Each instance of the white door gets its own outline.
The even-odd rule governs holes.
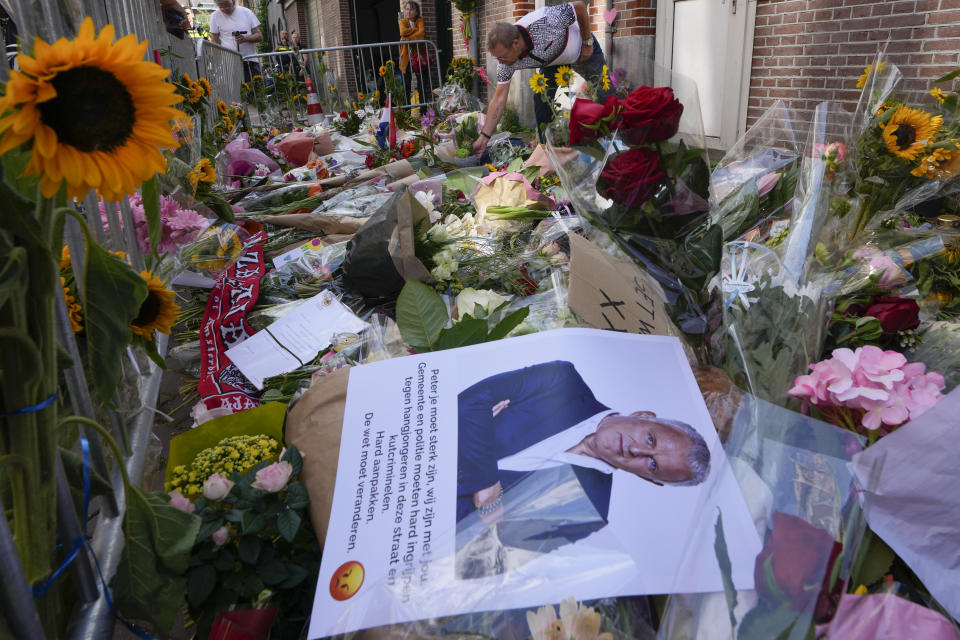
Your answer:
[[[756,0],[660,0],[657,5],[656,49],[655,62],[658,68],[686,76],[695,82],[698,91],[703,131],[710,148],[728,149],[739,138],[745,127],[752,54]],[[686,132],[696,134],[698,126],[694,115],[686,113],[680,127]],[[668,83],[670,75],[662,72]]]

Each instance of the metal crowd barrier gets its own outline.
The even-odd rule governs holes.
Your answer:
[[[306,77],[311,79],[324,113],[335,113],[351,109],[361,92],[368,99],[380,90],[380,105],[386,100],[386,82],[379,72],[389,59],[394,62],[396,83],[404,88],[401,95],[392,97],[392,103],[398,108],[411,108],[435,103],[433,90],[442,86],[439,52],[434,42],[417,40],[283,51],[245,56],[244,61],[258,64],[262,81],[251,83],[244,97],[253,123],[262,126],[283,122],[302,124],[307,121]],[[401,74],[399,67],[401,46],[406,46],[411,55],[406,74]],[[418,69],[413,69],[415,58]]]
[[[215,105],[217,98],[228,104],[242,102],[241,89],[241,84],[243,76],[243,65],[241,56],[238,52],[206,40],[197,38],[196,77],[204,77],[211,83],[212,97],[210,108],[210,117],[215,117],[216,109]]]

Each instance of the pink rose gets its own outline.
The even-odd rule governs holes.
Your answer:
[[[222,526],[214,532],[211,537],[214,542],[218,547],[224,545],[228,538],[228,529],[224,526]]]
[[[879,274],[876,284],[879,288],[887,290],[895,289],[905,284],[907,280],[904,270],[891,258],[875,247],[866,244],[854,252],[853,257],[866,260],[870,275]]]
[[[286,485],[293,471],[291,464],[285,461],[279,461],[259,470],[256,474],[256,478],[251,486],[269,493],[276,493],[283,489]]]
[[[234,484],[234,483],[219,473],[214,473],[207,478],[203,484],[203,496],[209,500],[220,500],[227,496]]]
[[[178,491],[175,490],[169,494],[170,498],[169,504],[174,507],[191,514],[195,509],[195,505]]]

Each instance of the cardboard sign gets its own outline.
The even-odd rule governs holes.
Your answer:
[[[652,335],[674,335],[670,329],[671,323],[665,307],[665,297],[659,284],[642,269],[633,263],[620,260],[606,253],[590,241],[575,234],[570,234],[571,257],[569,295],[569,308],[592,327],[623,332]]]

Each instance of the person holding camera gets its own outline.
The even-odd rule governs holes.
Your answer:
[[[262,34],[260,28],[260,22],[252,11],[244,7],[236,5],[235,0],[216,0],[217,10],[210,15],[210,32],[212,42],[221,44],[225,47],[239,52],[241,56],[255,55],[257,52],[254,44],[262,40]],[[249,82],[253,76],[261,73],[259,62],[254,61],[248,62],[244,61],[244,80]]]

